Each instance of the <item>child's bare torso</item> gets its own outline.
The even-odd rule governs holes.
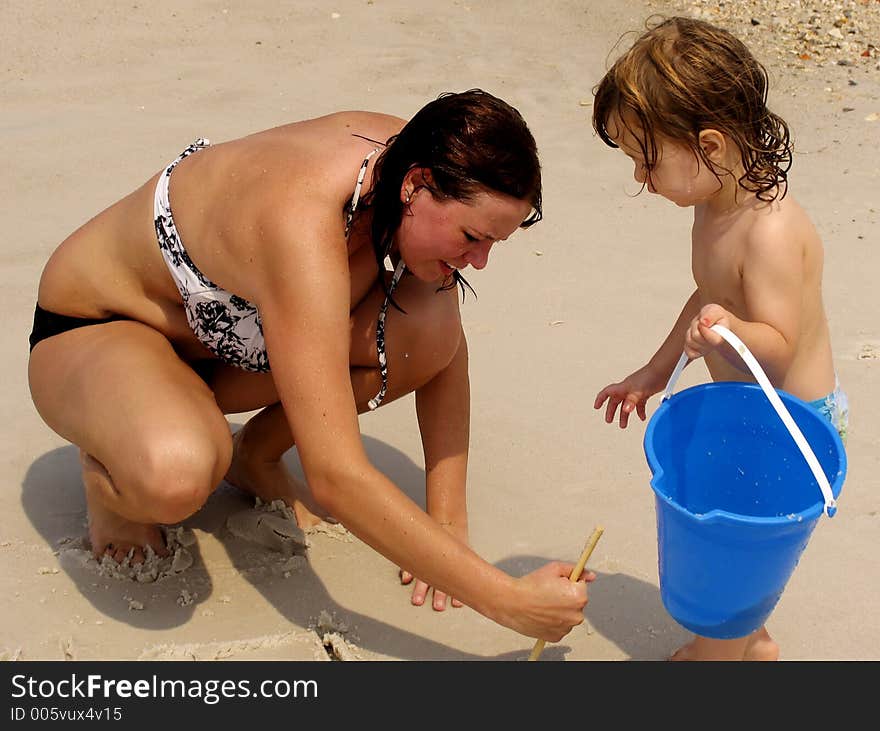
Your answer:
[[[829,332],[822,297],[823,245],[809,217],[790,195],[771,203],[763,203],[750,195],[732,212],[718,214],[705,207],[697,207],[692,234],[692,270],[699,294],[700,306],[712,303],[720,305],[741,319],[751,322],[765,322],[779,331],[794,348],[790,362],[784,375],[772,379],[775,385],[805,400],[818,399],[834,390],[835,380]],[[720,352],[706,356],[706,364],[714,381],[752,381],[751,375],[728,362]]]

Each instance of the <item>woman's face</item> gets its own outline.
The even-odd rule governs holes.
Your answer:
[[[451,276],[454,270],[472,266],[476,269],[482,269],[486,266],[491,248],[498,241],[507,239],[532,212],[530,203],[493,191],[479,191],[468,203],[452,199],[435,199],[428,187],[420,183],[420,176],[412,172],[405,178],[401,193],[406,206],[395,240],[401,257],[410,272],[421,280],[428,282],[441,282]]]

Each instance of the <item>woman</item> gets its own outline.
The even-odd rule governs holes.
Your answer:
[[[343,112],[279,127],[218,145],[199,139],[164,170],[70,235],[52,255],[41,277],[28,373],[34,403],[48,426],[80,448],[93,552],[122,559],[133,550],[140,561],[146,546],[165,552],[159,525],[181,522],[200,508],[223,477],[267,501],[280,498],[292,505],[303,528],[329,515],[401,568],[405,582],[416,575],[415,603],[433,586],[435,608],[443,609],[448,596],[523,634],[556,642],[582,621],[587,587],[569,582],[570,564],[551,563],[518,580],[493,567],[468,548],[465,487],[469,432],[468,363],[456,289],[464,284],[459,269],[485,267],[492,244],[541,219],[541,177],[534,139],[518,111],[488,93],[474,90],[440,96],[408,121],[371,112]],[[357,415],[414,391],[426,463],[427,515],[369,462],[360,437]],[[309,487],[298,483],[284,469],[280,456],[295,443]],[[264,409],[232,438],[224,414]],[[386,273],[386,256],[396,269]]]

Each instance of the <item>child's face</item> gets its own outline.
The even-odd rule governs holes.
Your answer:
[[[656,159],[651,167],[646,163],[637,135],[641,133],[640,128],[632,123],[628,127],[620,122],[619,117],[609,121],[608,128],[611,138],[634,163],[634,179],[645,186],[649,192],[657,194],[682,207],[694,206],[709,199],[721,190],[721,184],[709,168],[699,159],[688,145],[658,136]]]

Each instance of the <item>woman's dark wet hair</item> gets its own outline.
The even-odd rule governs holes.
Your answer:
[[[400,198],[401,185],[407,172],[414,167],[430,168],[433,181],[430,191],[435,198],[449,198],[467,203],[479,193],[488,190],[529,202],[533,211],[520,227],[527,228],[542,219],[542,193],[541,172],[535,140],[521,114],[506,102],[480,89],[473,89],[462,93],[445,93],[423,107],[388,143],[374,165],[372,189],[363,201],[373,211],[372,240],[379,271],[379,281],[387,293],[384,261],[391,248],[394,236],[400,225],[405,208]],[[474,291],[456,270],[441,290],[459,286],[464,298],[465,286]]]
[[[648,29],[613,65],[594,89],[593,126],[599,137],[609,146],[617,147],[608,124],[623,124],[639,143],[648,171],[657,160],[658,137],[686,143],[701,162],[720,177],[698,142],[701,130],[713,128],[729,136],[739,149],[744,172],[738,182],[744,188],[755,193],[758,199],[768,201],[784,196],[787,189],[787,173],[793,160],[789,129],[785,121],[767,108],[768,73],[743,43],[727,31],[697,19],[674,17],[667,19],[649,19]]]

